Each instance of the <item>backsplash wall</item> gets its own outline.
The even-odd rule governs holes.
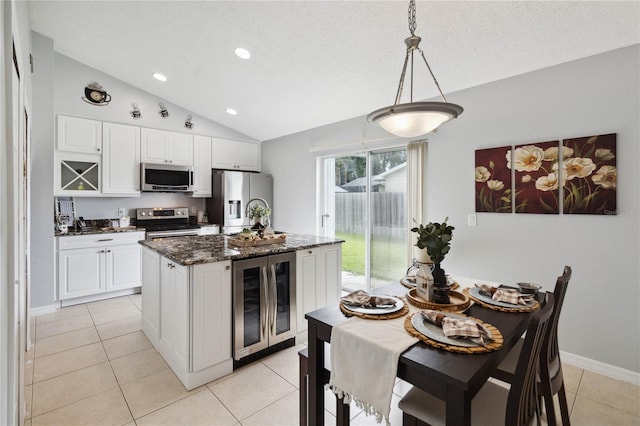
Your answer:
[[[79,198],[75,198],[76,209],[77,215],[89,219],[113,219],[118,217],[118,208],[125,208],[128,216],[135,218],[137,208],[162,207],[188,207],[191,215],[195,216],[192,209],[199,210],[205,210],[205,198],[193,198],[183,194],[175,193],[145,193],[138,197]]]

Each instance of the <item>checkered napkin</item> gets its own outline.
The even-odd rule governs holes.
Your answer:
[[[357,290],[341,298],[341,302],[345,305],[354,307],[373,308],[388,308],[396,305],[396,301],[392,298],[380,296],[370,295],[365,290]]]
[[[517,305],[526,305],[535,299],[535,295],[531,294],[523,294],[513,289],[496,288],[487,284],[476,284],[475,285],[479,290],[479,292],[492,298],[492,300]]]
[[[447,316],[441,312],[432,310],[422,310],[420,313],[422,317],[431,322],[442,327],[443,333],[446,337],[458,339],[465,339],[470,341],[479,345],[485,346],[487,342],[493,341],[492,335],[485,328],[475,321],[470,319],[466,320]]]

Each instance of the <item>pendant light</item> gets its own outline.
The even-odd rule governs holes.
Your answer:
[[[409,28],[411,35],[405,39],[407,50],[394,104],[374,111],[367,116],[368,121],[378,125],[390,133],[402,137],[417,137],[435,130],[442,124],[458,117],[463,111],[462,107],[456,104],[448,103],[429,65],[423,52],[419,47],[421,38],[415,35],[416,23],[415,10],[415,0],[410,0],[408,12]],[[420,54],[442,98],[443,102],[413,102],[413,74],[414,54],[417,50]],[[409,103],[400,103],[408,64],[410,59],[410,98]]]

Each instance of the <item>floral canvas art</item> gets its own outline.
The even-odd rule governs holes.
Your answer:
[[[503,147],[475,150],[475,190],[476,212],[485,212],[508,213],[512,213],[512,197],[511,172],[507,166],[507,153],[510,152],[511,146]]]
[[[509,169],[514,169],[514,181],[515,187],[514,200],[516,213],[559,214],[559,179],[558,174],[559,140],[532,144],[521,145],[515,146],[512,161],[510,151],[507,155],[508,161],[507,165]]]
[[[563,161],[560,172],[563,188],[563,213],[576,214],[616,215],[616,192],[617,180],[616,157],[616,134],[608,134],[563,140]]]

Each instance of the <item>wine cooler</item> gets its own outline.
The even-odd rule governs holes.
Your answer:
[[[290,340],[291,346],[296,333],[296,309],[295,304],[296,296],[295,292],[296,282],[296,257],[294,252],[235,261],[233,265],[234,346],[234,360],[238,361],[244,358],[261,352]]]

